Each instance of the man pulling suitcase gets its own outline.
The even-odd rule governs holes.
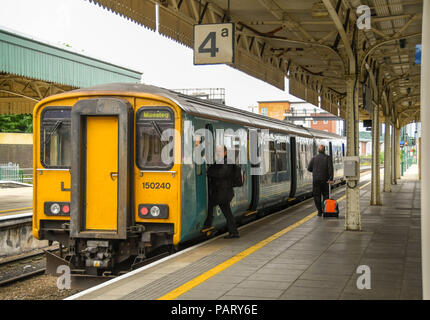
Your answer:
[[[325,154],[325,146],[321,144],[318,148],[318,154],[312,158],[308,166],[308,171],[313,172],[313,194],[315,205],[318,211],[318,216],[322,216],[323,210],[323,203],[321,197],[322,195],[325,202],[329,197],[329,183],[333,183],[333,166],[332,162],[331,157]]]

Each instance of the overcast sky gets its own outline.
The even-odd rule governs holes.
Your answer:
[[[85,0],[1,0],[0,19],[0,26],[20,32],[40,40],[54,44],[66,44],[71,46],[75,51],[144,73],[143,79],[145,83],[173,89],[182,88],[208,88],[213,87],[226,89],[226,104],[245,109],[249,106],[257,106],[257,101],[272,100],[283,100],[298,101],[299,99],[264,82],[224,65],[202,66],[193,66],[193,51],[175,42],[104,9]]]

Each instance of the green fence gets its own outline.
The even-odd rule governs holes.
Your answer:
[[[402,177],[408,168],[409,169],[413,164],[417,164],[417,152],[416,145],[411,145],[413,146],[404,146],[401,148],[400,155],[401,175]]]
[[[10,163],[8,164],[0,164],[0,181],[5,181],[24,182],[24,175],[23,170],[20,170],[19,165]]]

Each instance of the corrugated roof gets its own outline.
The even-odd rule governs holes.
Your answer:
[[[8,73],[30,78],[76,87],[83,87],[112,82],[140,82],[142,74],[141,72],[125,68],[47,44],[4,30],[0,29],[0,72]]]

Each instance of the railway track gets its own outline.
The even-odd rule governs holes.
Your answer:
[[[37,252],[30,253],[3,259],[4,260],[0,260],[0,287],[9,285],[21,280],[27,279],[35,276],[40,275],[45,273],[46,269],[45,251],[41,250],[37,250]],[[52,246],[47,249],[47,251],[57,251],[59,246]]]

